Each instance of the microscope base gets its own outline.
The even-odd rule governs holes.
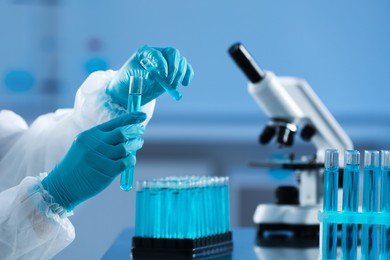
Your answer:
[[[259,204],[253,218],[254,222],[257,226],[257,237],[256,241],[259,246],[268,247],[297,247],[301,248],[312,247],[318,247],[319,243],[319,230],[320,224],[317,217],[320,206],[310,206],[286,205],[264,204]]]

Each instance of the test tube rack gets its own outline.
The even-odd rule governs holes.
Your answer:
[[[324,260],[333,259],[390,259],[390,150],[382,150],[380,160],[377,166],[370,165],[368,169],[365,157],[364,177],[368,174],[367,168],[372,174],[376,170],[378,174],[373,174],[369,178],[365,178],[363,183],[362,208],[355,211],[335,210],[325,210],[325,208],[318,213],[318,219],[320,222],[320,259]],[[333,224],[344,226],[361,225],[361,231],[352,234],[358,237],[347,237],[349,241],[353,240],[360,241],[361,251],[353,252],[353,257],[347,257],[344,253],[344,240],[341,241],[337,228],[333,234],[329,234],[329,231],[324,231],[324,226]],[[330,238],[326,236],[333,236],[337,242],[333,246],[341,245],[342,250],[337,250],[337,256],[329,257],[329,251],[325,253],[324,251],[330,248],[323,248],[323,241]],[[330,189],[329,183],[325,183],[326,175],[324,181],[324,195],[337,200],[337,194],[326,194],[329,193],[337,193],[339,189]],[[372,236],[367,236],[367,232],[363,232],[365,227],[374,227],[369,231]],[[375,210],[367,211],[367,202],[371,204],[370,207]],[[356,189],[361,193],[358,181]],[[364,152],[377,152],[379,155],[379,151],[374,151],[370,150]],[[343,197],[346,196],[344,184]],[[367,190],[371,186],[371,195]],[[371,185],[376,182],[378,186]],[[355,152],[360,153],[355,150],[348,150]],[[370,240],[364,244],[366,239]],[[369,201],[369,199],[377,202]],[[354,250],[358,250],[357,246]]]
[[[137,259],[165,257],[171,259],[179,258],[184,259],[203,259],[215,256],[222,257],[230,254],[233,248],[232,234],[230,230],[228,177],[185,177],[170,177],[137,182],[136,201],[136,216],[135,235],[132,241],[132,256]]]

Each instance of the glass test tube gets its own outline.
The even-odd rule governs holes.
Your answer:
[[[381,150],[381,169],[382,173],[381,186],[381,212],[386,214],[390,214],[390,150]],[[390,225],[381,225],[381,242],[380,255],[380,259],[390,259]]]
[[[363,212],[378,212],[378,186],[380,170],[379,159],[379,151],[371,150],[367,151],[366,149],[364,156],[364,172],[363,195]],[[377,242],[378,230],[378,225],[362,224],[361,250],[362,254],[362,259],[377,259],[378,255],[378,246]]]
[[[329,149],[325,151],[325,159],[324,182],[324,197],[323,208],[324,212],[327,211],[338,211],[338,186],[339,164],[339,154],[338,150],[333,149]],[[322,259],[337,259],[337,224],[331,223],[324,223],[322,231]]]
[[[355,150],[346,150],[344,153],[344,167],[343,190],[343,203],[342,208],[343,212],[358,212],[359,192],[359,185],[360,163],[360,155],[359,151]],[[342,224],[342,259],[357,259],[358,224]]]
[[[158,219],[158,224],[156,228],[158,229],[158,237],[160,238],[164,238],[165,236],[166,225],[167,217],[166,212],[167,208],[166,201],[166,188],[164,180],[160,179],[158,181],[158,188],[157,186],[158,194],[158,206],[159,212],[156,214]]]
[[[137,183],[136,200],[136,209],[135,230],[135,236],[139,237],[143,237],[145,236],[144,227],[144,223],[143,219],[145,218],[145,188],[146,182],[142,182],[138,181]]]
[[[137,112],[140,111],[141,104],[142,90],[144,77],[143,79],[142,75],[138,75],[136,76],[130,76],[129,92],[128,99],[128,111],[129,113],[133,112]],[[134,171],[134,167],[136,166],[131,166],[128,170],[124,171],[121,175],[120,186],[122,190],[127,191],[131,190],[133,185]],[[136,152],[132,152],[134,156],[136,156]]]
[[[155,80],[164,88],[166,92],[176,100],[180,100],[182,98],[182,94],[176,89],[171,87],[161,75],[152,61],[146,58],[145,58],[140,61],[140,63],[145,69],[145,70],[149,72],[153,78]]]

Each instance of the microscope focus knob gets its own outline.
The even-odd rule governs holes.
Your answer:
[[[296,187],[292,186],[280,186],[276,189],[275,193],[276,199],[276,204],[281,205],[298,205],[299,203],[299,191]]]
[[[310,141],[313,136],[315,135],[316,131],[316,130],[313,126],[309,125],[305,125],[301,131],[301,135],[300,133],[301,138],[305,141]]]

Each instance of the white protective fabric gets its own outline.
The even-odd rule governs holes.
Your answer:
[[[77,92],[73,109],[60,109],[53,113],[46,114],[39,117],[28,127],[26,123],[21,117],[10,111],[4,110],[0,112],[0,259],[50,259],[72,242],[75,236],[74,227],[67,218],[69,214],[56,204],[52,202],[52,197],[42,188],[41,181],[44,177],[66,153],[77,134],[126,112],[123,108],[111,103],[105,92],[106,86],[116,72],[110,70],[95,72],[88,77]],[[148,115],[145,124],[150,120],[154,110],[155,101],[151,101],[140,109]]]

